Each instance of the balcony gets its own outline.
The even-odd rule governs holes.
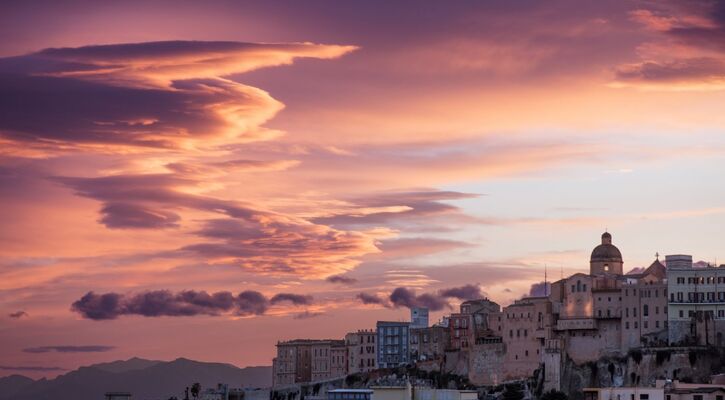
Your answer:
[[[667,303],[671,304],[686,305],[721,305],[725,304],[725,300],[710,300],[704,299],[702,300],[675,300],[673,301],[671,300]]]

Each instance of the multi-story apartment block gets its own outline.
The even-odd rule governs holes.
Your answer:
[[[311,381],[315,382],[318,381],[329,379],[330,375],[331,362],[330,358],[331,354],[331,341],[319,341],[311,345]]]
[[[358,330],[360,331],[348,333],[345,337],[345,341],[347,349],[348,362],[348,366],[347,370],[349,374],[359,373],[371,371],[377,368],[377,335],[375,331],[371,330]]]
[[[487,337],[497,335],[492,328],[492,319],[498,318],[498,313],[500,313],[500,305],[487,299],[479,299],[465,301],[460,306],[460,312],[451,314],[448,325],[450,330],[450,348],[454,350],[466,349],[472,345],[478,339]]]
[[[311,382],[311,359],[310,352],[312,343],[317,341],[301,339],[277,343],[277,356],[273,360],[273,387],[289,385],[301,382]]]
[[[378,356],[377,360],[379,368],[391,368],[407,364],[411,361],[410,357],[409,336],[409,322],[377,321],[377,346]]]
[[[330,347],[330,377],[332,378],[343,377],[347,375],[348,371],[348,349],[345,340],[335,340]]]
[[[428,361],[441,359],[444,355],[450,341],[449,327],[435,325],[427,328],[410,329],[410,340],[411,358],[415,361]]]
[[[671,255],[666,257],[667,271],[667,288],[669,295],[668,314],[669,344],[684,344],[719,345],[725,344],[723,336],[725,332],[725,264],[719,267],[709,266],[702,268],[693,268],[692,257],[685,255]]]
[[[528,297],[517,301],[503,309],[502,318],[503,342],[505,346],[506,353],[504,361],[504,377],[530,376],[541,363],[545,340],[550,338],[552,333],[551,302],[548,297]]]
[[[629,274],[624,277],[625,281],[621,289],[622,299],[622,352],[626,351],[632,348],[644,345],[651,345],[666,344],[667,340],[668,316],[668,304],[666,270],[665,266],[657,259],[645,270],[639,274]]]

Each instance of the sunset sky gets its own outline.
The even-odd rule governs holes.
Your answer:
[[[623,254],[626,271],[651,264],[656,254],[691,253],[695,260],[725,261],[725,1],[483,1],[381,1],[240,2],[236,1],[8,2],[0,6],[0,373],[53,377],[89,363],[134,357],[168,360],[181,357],[239,365],[271,365],[276,341],[295,338],[342,338],[347,331],[374,327],[376,319],[407,320],[409,305],[428,305],[435,321],[469,297],[487,296],[503,306],[529,293],[547,269],[550,280],[588,269],[589,254],[606,228]]]

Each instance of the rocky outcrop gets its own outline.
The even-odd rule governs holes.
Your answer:
[[[583,399],[582,389],[586,387],[654,386],[656,379],[676,379],[688,382],[709,382],[711,375],[722,372],[725,361],[725,348],[704,348],[700,347],[684,348],[657,348],[634,349],[625,356],[617,357],[604,357],[596,361],[582,364],[575,364],[571,359],[567,359],[562,363],[561,378],[562,391],[566,392],[572,400]]]

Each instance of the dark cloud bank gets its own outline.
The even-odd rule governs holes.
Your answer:
[[[114,293],[97,294],[91,291],[72,304],[71,309],[85,318],[95,320],[112,320],[124,315],[139,315],[147,317],[208,315],[215,316],[229,313],[242,316],[263,315],[271,305],[288,302],[294,305],[309,305],[313,302],[313,297],[287,293],[279,293],[269,299],[259,292],[255,291],[244,291],[235,296],[230,292],[224,291],[209,294],[205,291],[196,291],[190,290],[174,293],[167,290],[158,290],[129,295]]]
[[[425,307],[432,311],[439,311],[446,308],[450,308],[449,299],[454,298],[460,300],[469,300],[482,298],[486,296],[477,285],[470,284],[459,287],[448,288],[432,293],[425,293],[417,294],[414,290],[403,287],[399,287],[393,290],[387,299],[374,294],[364,293],[360,293],[355,297],[364,304],[371,305],[378,305],[395,308],[404,307],[410,308],[415,307]]]

